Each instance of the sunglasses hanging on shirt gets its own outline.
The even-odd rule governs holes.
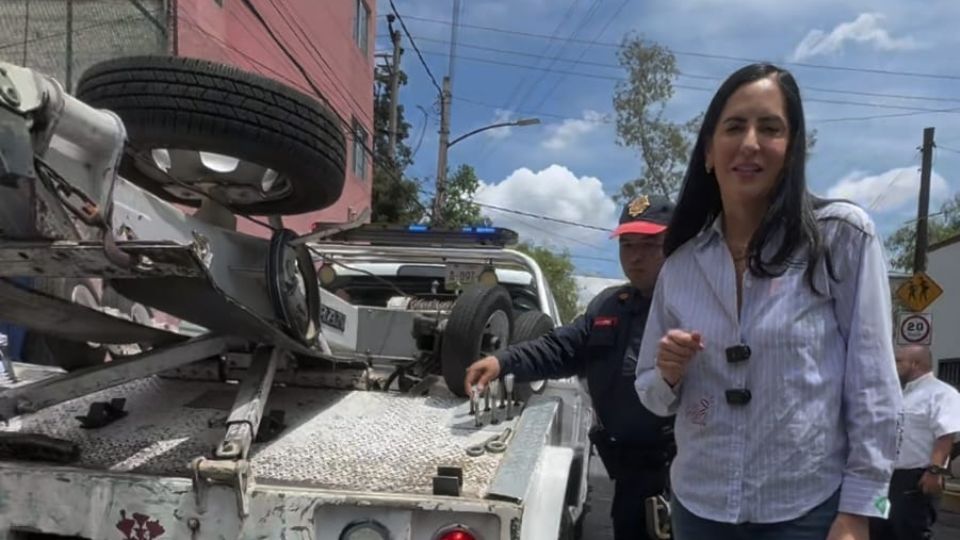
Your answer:
[[[729,347],[725,351],[726,359],[728,363],[735,364],[741,363],[750,359],[751,355],[751,350],[749,346],[743,343]],[[725,397],[728,404],[735,405],[747,405],[753,398],[749,389],[729,389],[725,391]]]

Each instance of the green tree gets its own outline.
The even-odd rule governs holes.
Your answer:
[[[405,170],[413,161],[412,151],[405,141],[409,135],[410,125],[405,119],[403,105],[398,106],[396,150],[394,159],[389,156],[389,129],[390,97],[389,74],[386,69],[378,68],[375,77],[374,122],[373,150],[374,154],[374,167],[371,210],[373,222],[412,223],[420,221],[424,215],[424,208],[420,200],[420,189],[417,181],[405,177]],[[400,72],[400,87],[405,86],[407,79],[405,73]]]
[[[619,203],[623,203],[644,192],[654,192],[673,198],[679,191],[686,171],[694,141],[702,123],[703,113],[685,122],[672,122],[665,117],[665,107],[674,94],[674,82],[679,73],[675,56],[670,50],[634,34],[628,34],[621,43],[618,55],[619,62],[627,72],[626,79],[616,84],[613,101],[616,114],[617,142],[620,146],[634,148],[643,160],[643,169],[640,177],[625,183],[613,198]],[[815,128],[807,133],[807,150],[812,150],[818,138]]]
[[[916,227],[917,223],[913,221],[901,227],[885,240],[885,246],[891,259],[891,266],[902,271],[912,271],[914,254],[916,243]],[[948,239],[960,233],[960,192],[942,205],[937,215],[928,219],[928,245]]]
[[[570,321],[577,314],[577,284],[573,277],[574,265],[567,250],[558,253],[545,247],[531,244],[527,242],[522,242],[516,246],[517,250],[527,254],[537,262],[550,286],[556,300],[562,323]]]
[[[614,198],[619,202],[630,200],[640,193],[653,191],[667,196],[674,196],[679,190],[688,161],[693,138],[701,122],[701,115],[680,124],[665,118],[665,107],[674,94],[674,81],[679,73],[675,56],[666,48],[643,39],[635,34],[628,34],[621,43],[617,58],[627,72],[627,79],[616,84],[613,102],[616,114],[617,144],[636,149],[643,161],[642,176],[624,184]]]
[[[448,175],[443,208],[444,226],[456,228],[467,226],[489,225],[491,221],[482,215],[481,207],[473,201],[476,193],[480,186],[480,181],[474,168],[469,165],[461,164],[452,175]]]

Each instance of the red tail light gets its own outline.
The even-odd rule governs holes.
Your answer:
[[[436,538],[436,540],[477,540],[477,537],[466,529],[458,527],[452,527],[439,534]]]

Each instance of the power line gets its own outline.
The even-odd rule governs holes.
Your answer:
[[[815,69],[866,73],[884,75],[948,80],[960,80],[960,75],[954,75],[879,69],[850,66],[836,66],[798,62],[782,62],[782,65],[793,66]],[[720,60],[754,63],[764,61],[758,59],[710,53],[670,49],[672,53],[678,56],[688,56]],[[558,39],[547,35],[515,30],[508,30],[478,25],[461,24],[462,27],[498,33],[544,39]],[[610,48],[618,48],[622,45],[618,43],[591,40],[584,40],[570,39],[570,42]],[[448,25],[452,23],[446,20],[411,16],[408,19]]]
[[[290,29],[295,38],[305,47],[309,56],[311,48],[316,55],[310,55],[316,65],[327,74],[333,88],[339,95],[341,99],[352,101],[356,108],[366,119],[373,123],[373,115],[367,116],[365,107],[358,102],[355,94],[345,87],[344,83],[336,75],[336,71],[327,61],[321,52],[307,35],[304,29],[297,20],[296,16],[288,12],[284,12],[275,0],[267,0]]]
[[[876,115],[853,117],[846,117],[823,119],[811,119],[809,123],[831,123],[855,121],[863,121],[879,119],[900,118],[932,113],[955,113],[960,112],[960,107],[956,108],[940,109],[935,109],[913,112]]]
[[[802,90],[816,92],[893,99],[960,103],[960,97],[945,97],[882,93],[811,86],[805,85]],[[550,58],[540,54],[460,42],[457,46],[471,49],[537,59]],[[623,65],[612,63],[591,61],[579,59],[559,58],[558,61],[581,65],[615,69],[623,69]],[[722,77],[678,71],[678,76],[685,78],[710,81],[724,81]],[[418,40],[442,44],[448,44],[447,40],[418,36]]]
[[[624,0],[608,19],[606,23],[595,37],[596,40],[602,37],[610,26],[617,18],[630,1],[631,0]],[[548,91],[544,93],[539,102],[533,107],[538,108],[544,104],[560,85],[566,76],[561,74],[554,83],[554,84]],[[575,66],[579,64],[587,53],[589,49],[583,48],[573,65]]]
[[[404,21],[396,7],[393,0],[389,0],[390,5],[394,15],[396,16],[404,32],[415,51],[421,63],[437,91],[442,97],[443,93],[440,85],[432,73],[413,37],[410,33]]]
[[[550,37],[556,37],[565,23],[570,19],[574,12],[579,0],[572,0],[563,16],[552,32]],[[509,108],[519,94],[523,86],[527,82],[527,78],[523,78],[515,85],[508,98],[505,102],[504,109]],[[540,58],[545,59],[549,58],[546,54],[553,45],[553,41],[546,44],[541,53]],[[574,35],[572,31],[571,37]]]
[[[936,149],[953,153],[960,154],[960,150],[958,150],[938,145],[937,145]]]
[[[558,234],[555,230],[551,230],[534,225],[528,221],[524,221],[521,225],[518,218],[533,219],[540,219],[527,216],[517,216],[517,218],[512,218],[519,226],[528,227],[546,234],[553,238],[559,238],[570,241],[595,250],[602,251],[607,249],[574,237]],[[601,259],[604,260],[613,260],[611,259]]]
[[[540,219],[546,221],[583,228],[593,230],[605,232],[613,232],[613,229],[595,226],[552,217],[493,205],[474,201],[473,204],[481,207],[495,210],[507,213],[529,217]]]
[[[625,81],[624,77],[618,77],[593,73],[545,68],[528,64],[521,64],[467,56],[459,56],[463,60],[523,69],[536,70],[575,76],[597,80],[607,80],[617,82]],[[960,111],[960,107],[953,109],[935,109],[897,105],[815,98],[804,98],[806,102],[836,105],[843,105],[892,110],[912,111],[914,113],[944,113]],[[672,84],[673,88],[702,92],[713,93],[715,89],[683,84]],[[440,55],[444,53],[426,50],[424,54],[433,55]],[[838,119],[830,121],[847,121]]]
[[[594,0],[587,12],[578,25],[571,33],[568,39],[563,40],[555,55],[551,58],[545,69],[540,69],[544,73],[539,77],[529,86],[525,90],[516,101],[516,107],[522,106],[530,97],[535,89],[546,77],[558,60],[564,53],[571,42],[577,36],[584,30],[599,10],[600,4],[600,0]]]
[[[896,182],[904,173],[909,171],[909,169],[905,169],[893,176],[884,189],[878,193],[871,203],[867,208],[867,210],[873,210],[883,199],[890,191],[893,186]],[[920,154],[919,149],[916,154],[915,153],[911,159],[912,162]]]
[[[583,117],[578,117],[556,113],[540,111],[526,110],[518,110],[513,112],[524,115],[552,118],[562,120],[583,120]],[[497,105],[469,98],[454,96],[454,100],[485,108],[496,109],[501,108]],[[612,124],[615,122],[605,117],[603,120],[597,120],[597,123]]]
[[[502,108],[507,111],[519,109],[523,104],[530,93],[546,74],[539,77],[529,77],[523,76],[512,89]],[[560,41],[559,47],[552,57],[546,55],[554,45],[554,41],[548,41],[541,52],[542,59],[551,60],[548,67],[552,67],[566,48],[568,41]],[[596,12],[599,2],[595,0],[593,4],[589,7],[585,16],[581,17],[580,24],[574,27],[569,34],[569,38],[574,38],[585,26]],[[570,20],[576,9],[579,0],[573,0],[568,7],[566,12],[552,32],[550,37],[557,37],[565,23]],[[481,160],[486,158],[491,147],[497,147],[496,142],[487,137],[476,157]],[[540,66],[540,58],[535,64]],[[525,87],[529,80],[531,85]]]

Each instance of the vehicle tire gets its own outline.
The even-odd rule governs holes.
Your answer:
[[[29,363],[52,366],[57,366],[69,371],[101,364],[105,362],[107,352],[105,348],[82,342],[77,342],[47,335],[33,331],[28,331],[24,341],[23,360]],[[99,307],[101,300],[94,282],[88,279],[77,279],[73,278],[55,279],[38,278],[34,280],[33,289],[60,298],[67,298],[89,307]]]
[[[540,311],[531,310],[519,314],[515,319],[512,344],[520,343],[541,337],[554,329],[554,322],[550,316]],[[543,380],[515,384],[514,389],[515,399],[524,402],[532,395],[541,393],[546,389],[547,381]]]
[[[143,325],[152,326],[152,320],[155,314],[152,309],[140,303],[131,300],[119,294],[116,290],[106,284],[103,289],[102,300],[102,306],[115,308],[125,315],[130,317],[132,321]]]
[[[95,64],[84,72],[77,85],[76,97],[92,106],[114,111],[124,122],[132,151],[123,156],[120,169],[121,176],[171,202],[198,207],[201,199],[181,184],[192,184],[238,214],[273,215],[296,214],[327,208],[339,199],[345,183],[346,146],[342,123],[332,111],[316,99],[273,80],[218,63],[182,57],[142,56],[118,58]],[[197,179],[177,174],[178,185],[156,167],[155,148],[168,150],[167,157],[183,158],[183,170],[196,171]],[[233,171],[218,172],[201,164],[199,151],[241,159]],[[243,170],[247,178],[237,178]]]
[[[476,285],[464,291],[456,301],[451,311],[443,334],[440,353],[441,365],[441,373],[450,391],[459,397],[466,397],[464,386],[466,370],[473,362],[484,356],[505,348],[509,343],[513,328],[513,313],[510,295],[503,287],[495,286]]]
[[[123,296],[107,283],[104,283],[101,302],[104,307],[113,308],[117,310],[134,322],[146,326],[153,326],[154,311],[143,304],[131,300]],[[129,356],[151,349],[150,345],[141,343],[132,348],[126,346],[106,347],[113,357]]]

